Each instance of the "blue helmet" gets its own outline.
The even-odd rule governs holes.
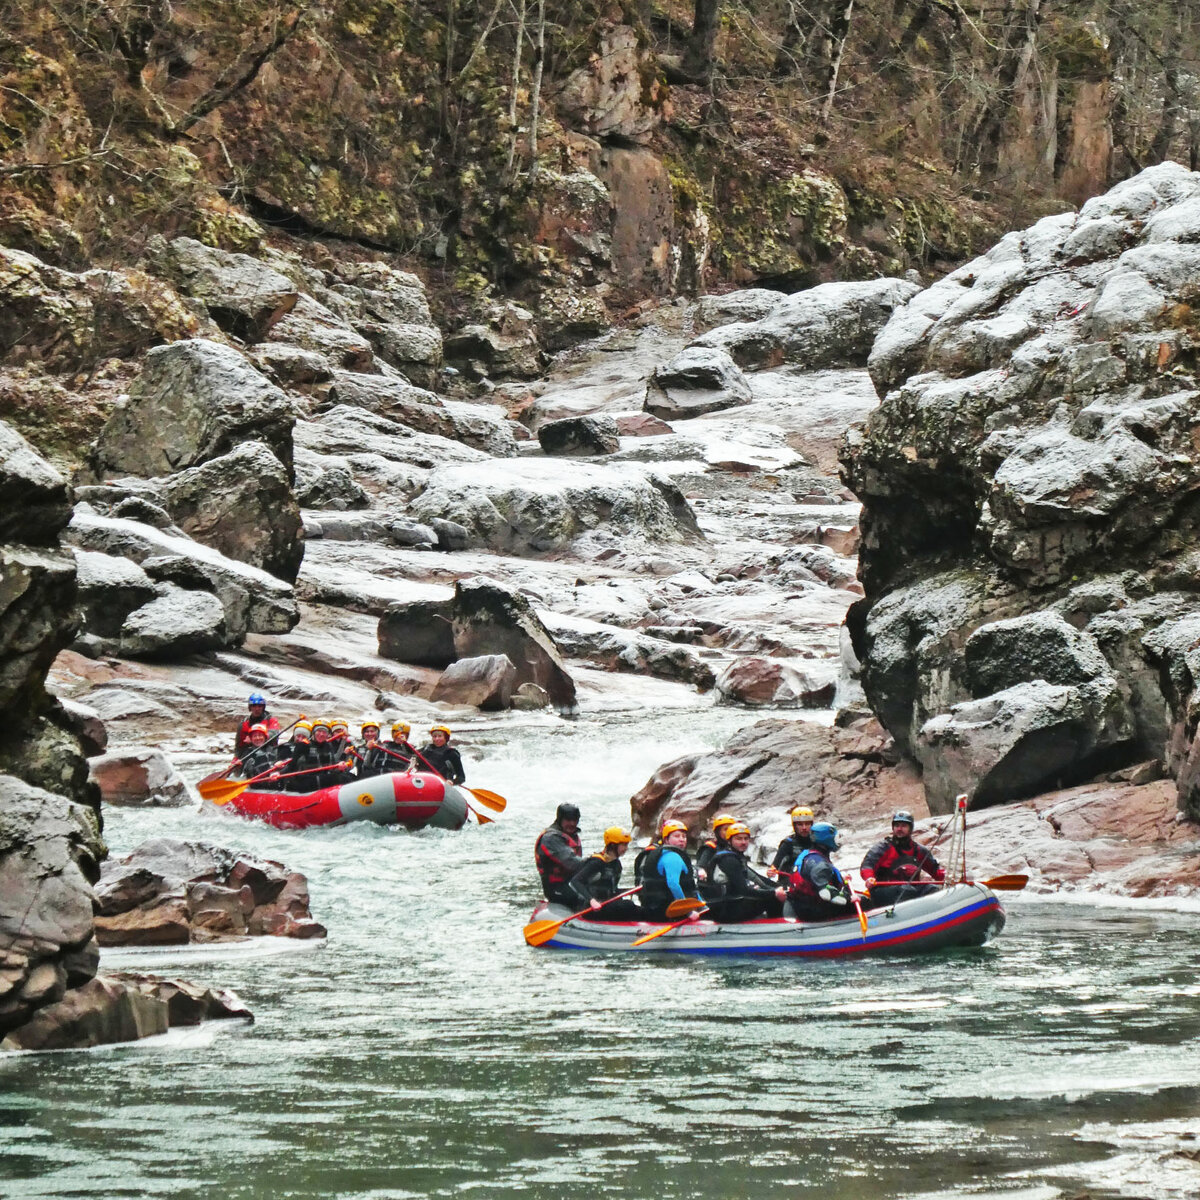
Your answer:
[[[821,822],[811,826],[810,837],[814,845],[831,851],[838,848],[837,836],[839,831],[836,826],[825,822]]]
[[[249,706],[261,705],[266,706],[266,698],[260,693],[256,692],[250,695],[247,702]]]

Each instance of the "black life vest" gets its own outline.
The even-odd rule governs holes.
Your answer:
[[[651,909],[663,908],[676,898],[670,890],[664,877],[658,870],[659,862],[664,851],[671,850],[684,860],[685,870],[678,883],[686,896],[697,896],[694,871],[692,861],[685,850],[661,845],[656,845],[647,852],[642,868],[642,876],[641,880],[643,905]]]

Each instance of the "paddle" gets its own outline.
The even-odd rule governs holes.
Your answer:
[[[867,936],[868,923],[859,897],[851,892],[853,904],[857,912],[864,944]]]
[[[1007,874],[984,880],[976,881],[991,890],[1010,891],[1019,891],[1025,888],[1029,880],[1029,876],[1022,874]]]
[[[207,793],[201,792],[203,798],[218,806],[225,805],[248,789],[254,783],[271,776],[275,769],[274,767],[248,780],[214,782],[208,786]],[[300,771],[278,774],[277,779],[291,778],[336,769],[336,764],[321,766]]]
[[[197,790],[203,799],[212,799],[206,792],[206,788],[211,784],[220,781],[224,781],[229,772],[241,763],[241,759],[235,758],[231,764],[222,770],[213,773],[203,778],[197,785]],[[294,728],[305,717],[302,713],[287,727],[279,729],[263,743],[263,748],[269,746],[285,733]],[[214,803],[224,803],[225,801],[214,801]]]
[[[642,945],[671,931],[688,922],[691,918],[691,914],[682,920],[666,925],[661,928],[634,941],[631,945],[634,947]],[[708,911],[707,906],[703,906],[693,910],[696,914]]]
[[[504,812],[507,806],[507,799],[493,792],[482,789],[469,788],[464,785],[456,785],[471,793],[480,803],[496,812]],[[413,747],[413,754],[427,769],[436,774],[442,774],[434,767]],[[390,754],[394,753],[385,748],[385,752]]]
[[[601,903],[598,908],[588,908],[565,918],[554,920],[544,920],[530,923],[524,929],[524,936],[527,943],[532,946],[540,946],[552,939],[562,925],[596,911],[615,900],[630,896],[642,890],[639,886],[609,898]]]

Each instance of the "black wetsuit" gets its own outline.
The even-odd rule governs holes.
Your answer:
[[[600,852],[583,860],[582,864],[569,881],[568,889],[578,902],[575,907],[583,909],[588,907],[592,899],[604,901],[619,894],[622,863],[620,858],[608,859]],[[599,911],[583,918],[610,921],[635,921],[644,918],[642,910],[630,897],[609,902]]]
[[[774,889],[759,882],[750,868],[747,856],[728,845],[716,855],[713,861],[713,883],[721,888],[721,897],[709,900],[714,919],[726,923],[745,921],[760,916],[778,917],[782,911],[782,904],[775,895]]]
[[[814,845],[810,836],[794,832],[780,841],[771,866],[783,874],[791,874],[794,870],[795,860],[803,850],[813,849]]]
[[[694,864],[698,880],[703,871],[706,880],[700,884],[701,895],[706,898],[719,896],[723,893],[720,885],[714,885],[712,878],[714,858],[729,845],[727,841],[715,833],[703,841],[698,849]]]
[[[429,744],[421,749],[417,763],[418,769],[427,769],[421,761],[422,757],[430,767],[444,778],[455,784],[462,784],[465,780],[465,774],[458,750],[450,745],[439,747]]]
[[[408,769],[409,763],[413,755],[413,747],[406,741],[398,741],[390,740],[381,742],[382,747],[390,752],[389,759],[390,765],[388,770],[402,772]]]
[[[274,768],[277,762],[277,752],[274,744],[252,749],[244,755],[241,765],[238,769],[237,776],[242,779],[250,779]],[[265,786],[268,782],[262,779],[255,787]]]
[[[390,756],[380,744],[365,743],[359,750],[356,775],[360,779],[369,778],[388,773],[394,770],[403,769],[401,764],[395,759]]]

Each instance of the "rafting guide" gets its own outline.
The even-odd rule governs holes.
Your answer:
[[[398,720],[391,727],[391,741],[382,742],[380,721],[370,716],[360,722],[358,743],[350,737],[350,722],[344,717],[298,718],[285,727],[267,713],[265,697],[255,692],[248,700],[249,718],[242,723],[235,740],[239,749],[231,764],[198,782],[200,797],[216,806],[284,828],[341,824],[352,821],[459,829],[471,814],[481,826],[495,820],[484,811],[503,812],[507,805],[505,798],[487,789],[464,787],[466,775],[459,749],[449,745],[454,732],[444,723],[430,727],[430,742],[419,751],[408,741],[412,726]]]

